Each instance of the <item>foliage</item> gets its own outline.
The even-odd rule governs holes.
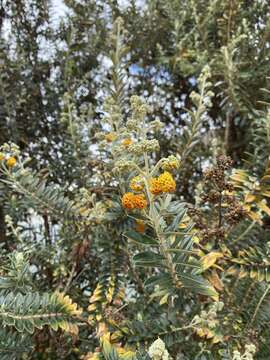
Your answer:
[[[269,71],[269,1],[149,1],[140,6],[135,0],[121,6],[115,1],[64,1],[67,12],[61,22],[52,23],[53,4],[48,1],[25,1],[5,1],[0,12],[1,68],[0,87],[0,248],[0,357],[4,359],[164,360],[175,359],[197,360],[214,359],[227,360],[268,359],[270,346],[269,333],[270,305],[269,190],[269,93],[267,79]],[[47,55],[42,46],[51,49]]]

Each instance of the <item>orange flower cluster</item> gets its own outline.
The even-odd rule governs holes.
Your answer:
[[[109,133],[105,135],[105,140],[108,142],[113,142],[117,137],[118,136],[114,133]]]
[[[11,168],[15,166],[17,162],[16,158],[12,156],[7,158],[5,156],[3,153],[0,153],[0,161],[6,161],[6,163],[7,167]]]
[[[133,143],[133,140],[131,138],[127,138],[123,140],[122,143],[123,146],[127,147]]]
[[[167,171],[166,171],[159,176],[160,177],[152,178],[150,181],[150,190],[152,194],[157,195],[161,194],[162,193],[167,193],[174,192],[176,189],[176,183],[171,174]]]
[[[9,157],[6,162],[7,166],[10,168],[11,168],[16,165],[17,161],[15,157]]]
[[[144,194],[135,194],[131,192],[127,192],[129,193],[125,193],[122,198],[122,203],[123,207],[130,210],[137,209],[142,209],[146,208],[147,204],[147,201]]]

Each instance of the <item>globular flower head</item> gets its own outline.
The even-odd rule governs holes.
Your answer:
[[[167,193],[174,192],[176,189],[176,183],[171,174],[167,171],[166,171],[160,175],[160,176],[156,178],[152,178],[150,181],[150,192],[155,195],[158,195],[162,193]]]
[[[158,151],[160,147],[159,148],[159,144],[158,140],[154,139],[150,140],[144,140],[142,143],[143,150],[146,152],[157,151]]]
[[[133,110],[141,106],[142,104],[143,106],[143,102],[142,100],[139,96],[135,95],[133,95],[132,97],[131,95],[130,101],[131,107]]]
[[[10,168],[14,167],[16,165],[17,161],[15,157],[9,157],[6,162],[6,165]]]
[[[127,121],[126,125],[129,130],[134,130],[136,131],[138,127],[138,123],[135,119],[131,118]]]
[[[127,209],[131,210],[135,208],[134,196],[136,196],[131,192],[127,192],[129,193],[125,193],[122,198],[122,206]]]
[[[116,171],[123,172],[127,171],[125,172],[131,171],[134,167],[134,165],[132,161],[126,160],[118,160],[115,164],[115,166],[113,170]]]
[[[160,175],[158,179],[163,192],[167,193],[174,192],[176,189],[176,183],[171,174],[167,171],[164,172],[164,173]]]
[[[178,159],[173,155],[170,155],[168,158],[164,158],[161,166],[163,170],[167,170],[170,171],[174,170],[178,168],[180,164]]]
[[[141,209],[141,210],[147,207],[147,201],[144,194],[135,194],[131,192],[127,192],[129,193],[125,193],[122,198],[122,203],[123,207],[130,210],[137,209]]]
[[[140,209],[145,209],[147,206],[147,201],[144,194],[137,194],[139,195],[134,195],[134,198],[135,208]]]
[[[159,337],[150,347],[148,353],[151,359],[156,360],[167,360],[169,359],[169,355],[164,343]]]
[[[106,134],[105,137],[106,141],[108,142],[112,142],[116,139],[117,135],[116,134],[111,132],[111,133]]]
[[[17,159],[20,155],[20,150],[18,146],[16,144],[12,143],[4,143],[4,144],[0,146],[0,161],[5,161],[7,167],[11,168],[15,166],[17,162]]]
[[[143,177],[139,175],[140,176],[137,176],[131,179],[130,184],[130,188],[134,191],[142,191],[144,188],[144,182]]]
[[[133,142],[134,141],[130,138],[127,138],[122,141],[122,145],[126,147],[130,146]]]
[[[157,131],[161,130],[164,126],[164,124],[158,119],[151,121],[149,125],[149,128],[155,131]]]
[[[153,140],[144,140],[135,144],[131,144],[128,149],[129,152],[134,154],[137,155],[141,155],[145,152],[149,153],[150,152],[159,150],[159,142],[155,139],[151,139]]]
[[[155,195],[158,195],[162,193],[162,189],[158,178],[152,178],[150,181],[150,192]]]

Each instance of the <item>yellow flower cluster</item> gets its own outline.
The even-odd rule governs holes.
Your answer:
[[[137,191],[142,191],[144,188],[144,182],[143,177],[139,175],[140,176],[137,176],[131,179],[130,184],[130,188],[134,191],[139,192]]]
[[[174,192],[176,189],[176,183],[171,174],[167,171],[166,171],[159,176],[160,177],[152,178],[150,181],[150,190],[152,194],[157,195],[161,194],[162,193],[167,193]]]
[[[10,168],[11,168],[16,165],[17,161],[15,157],[9,157],[6,162],[7,166]]]
[[[125,193],[122,198],[122,203],[123,207],[130,210],[137,209],[142,209],[146,208],[147,204],[147,201],[144,194],[135,194],[131,192],[127,192],[129,193]]]
[[[7,167],[11,168],[15,166],[17,162],[16,158],[13,156],[6,158],[7,157],[3,154],[5,153],[0,153],[0,161],[4,161],[5,159]]]
[[[109,133],[105,135],[105,140],[108,142],[113,142],[117,137],[118,136],[114,133]]]
[[[123,146],[127,147],[133,143],[133,140],[131,138],[127,138],[123,140],[122,143]]]
[[[158,178],[152,178],[150,181],[150,192],[155,195],[158,195],[162,193],[162,189],[159,182]]]

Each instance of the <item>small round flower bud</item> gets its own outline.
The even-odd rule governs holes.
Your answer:
[[[130,184],[130,188],[134,191],[142,191],[144,188],[144,182],[143,177],[139,175],[140,176],[137,176],[131,179]]]
[[[159,337],[150,347],[148,353],[151,359],[156,360],[167,360],[169,359],[169,355],[167,350],[166,349],[165,344]]]
[[[170,171],[178,168],[180,164],[178,159],[173,155],[171,155],[167,158],[165,158],[162,160],[162,164],[161,166],[163,170],[167,170]]]

